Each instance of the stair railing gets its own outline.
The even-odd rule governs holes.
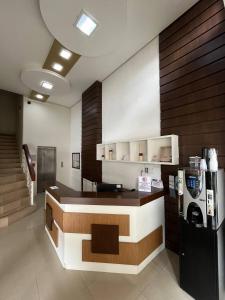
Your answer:
[[[35,175],[35,171],[34,166],[32,162],[32,160],[27,143],[22,146],[23,149],[22,154],[22,168],[24,173],[26,177],[27,185],[29,192],[30,200],[30,204],[33,205],[34,205],[34,184],[36,176]]]

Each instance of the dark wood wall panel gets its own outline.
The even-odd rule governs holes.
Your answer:
[[[198,3],[161,33],[159,39],[160,61],[160,82],[161,104],[161,134],[179,134],[180,166],[186,166],[188,163],[188,157],[194,155],[201,155],[201,149],[205,146],[218,148],[220,167],[225,168],[225,12],[224,5],[222,0],[200,0]],[[178,212],[177,200],[167,196],[165,204],[166,218],[166,246],[172,250],[178,252],[179,240]],[[178,166],[162,166],[162,178],[168,188],[168,175],[177,173]]]
[[[102,83],[97,81],[93,85],[86,90],[82,95],[82,177],[91,181],[98,182],[102,182],[102,163],[96,160],[96,144],[101,143],[102,141]]]

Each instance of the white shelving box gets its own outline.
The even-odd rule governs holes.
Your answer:
[[[142,139],[138,140],[125,141],[121,141],[105,144],[97,144],[97,160],[114,161],[120,162],[139,163],[151,164],[170,165],[175,165],[179,164],[179,156],[178,135],[168,135],[164,136]]]

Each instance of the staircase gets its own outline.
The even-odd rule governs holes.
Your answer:
[[[36,208],[35,206],[31,206],[30,203],[29,190],[28,190],[25,176],[21,167],[21,164],[19,156],[19,151],[16,142],[16,137],[11,135],[4,135],[0,134],[0,228],[5,227],[14,222],[33,212]]]

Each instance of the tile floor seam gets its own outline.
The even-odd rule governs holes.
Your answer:
[[[39,288],[37,280],[37,278],[35,275],[35,281],[37,290],[38,300],[41,300],[40,295]]]

